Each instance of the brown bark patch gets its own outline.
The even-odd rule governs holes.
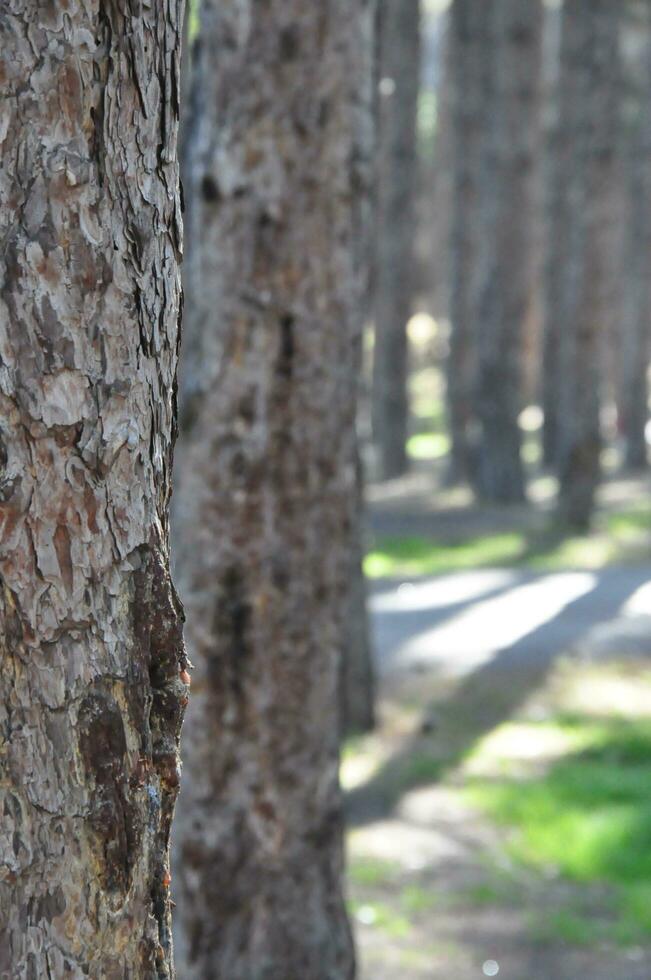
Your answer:
[[[99,691],[87,696],[81,704],[78,721],[80,754],[88,777],[91,782],[91,805],[87,820],[88,833],[91,850],[98,867],[100,881],[104,890],[121,898],[125,897],[128,890],[142,832],[138,817],[138,807],[130,800],[126,737],[120,708],[110,694]]]

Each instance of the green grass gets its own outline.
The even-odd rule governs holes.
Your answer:
[[[651,936],[651,721],[562,719],[558,723],[564,725],[581,748],[559,759],[543,776],[524,780],[476,779],[468,791],[473,802],[509,831],[508,848],[512,860],[545,873],[551,870],[571,880],[585,884],[599,883],[611,886],[614,903],[613,920],[606,926],[609,938],[626,943],[637,937]],[[590,942],[593,934],[584,915],[547,916],[546,926],[571,942]]]
[[[386,935],[394,940],[406,938],[410,934],[412,926],[409,920],[403,915],[395,910],[389,903],[382,901],[363,901],[351,900],[347,903],[350,912],[355,919],[363,924],[380,930]]]
[[[481,535],[449,542],[431,537],[379,536],[366,557],[364,566],[366,575],[371,578],[392,577],[414,577],[474,568],[497,566],[525,567],[542,571],[553,571],[569,568],[597,569],[610,563],[638,560],[647,556],[651,526],[651,507],[645,505],[601,516],[593,532],[584,535],[568,534],[563,529],[553,525],[538,531],[515,530]],[[433,437],[413,436],[412,440]]]
[[[429,575],[455,570],[460,570],[484,566],[516,563],[524,547],[523,535],[514,531],[504,534],[492,534],[451,544],[444,544],[430,538],[385,536],[379,539],[373,549],[367,554],[364,565],[365,574],[371,578]]]
[[[356,885],[366,887],[380,886],[390,884],[399,876],[401,869],[400,865],[394,862],[367,857],[363,858],[357,857],[348,862],[347,872],[349,880]]]

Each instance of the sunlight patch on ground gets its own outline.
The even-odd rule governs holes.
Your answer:
[[[556,711],[565,714],[578,714],[588,718],[608,717],[651,718],[651,668],[634,664],[568,664],[559,667],[548,683],[546,696]],[[534,703],[534,712],[551,710]],[[538,701],[544,694],[532,700]]]
[[[397,864],[404,870],[415,871],[449,860],[461,861],[468,857],[468,846],[451,834],[445,833],[436,827],[420,827],[399,819],[388,819],[374,822],[366,827],[353,830],[348,837],[349,852],[352,856],[376,859]]]
[[[488,592],[509,586],[517,580],[517,572],[505,569],[488,569],[475,571],[461,572],[451,575],[438,577],[434,580],[414,583],[402,583],[394,589],[376,595],[371,598],[370,604],[372,613],[394,613],[443,608],[447,606],[476,600]]]
[[[639,588],[632,594],[623,607],[623,612],[629,615],[651,615],[651,581],[646,583]]]
[[[425,630],[409,639],[396,649],[391,658],[391,669],[404,669],[407,665],[428,664],[456,677],[465,674],[491,659],[500,650],[511,646],[555,617],[570,603],[591,590],[595,583],[595,576],[586,572],[553,574],[510,590],[504,594],[475,603],[468,609],[448,619],[442,624]]]
[[[340,782],[345,791],[349,791],[367,782],[379,768],[388,755],[387,751],[382,751],[380,746],[372,747],[372,740],[368,739],[364,751],[357,748],[343,752],[340,767]]]
[[[539,773],[553,761],[580,747],[581,741],[576,732],[551,724],[542,725],[523,722],[511,722],[500,726],[483,739],[461,766],[462,777],[491,776],[508,776],[512,778],[521,778]]]

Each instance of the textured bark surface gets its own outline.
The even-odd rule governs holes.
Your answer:
[[[565,135],[571,145],[569,180],[566,192],[568,251],[559,313],[561,430],[559,434],[559,517],[571,524],[583,528],[589,523],[600,473],[600,408],[604,349],[612,315],[611,292],[615,270],[611,189],[617,153],[619,20],[622,7],[607,0],[567,0],[562,13],[561,82],[572,125]]]
[[[352,943],[342,897],[341,807],[338,774],[340,668],[350,569],[350,536],[356,508],[355,400],[360,349],[360,307],[366,294],[359,243],[367,220],[358,204],[372,167],[361,148],[369,146],[371,4],[330,0],[311,5],[298,0],[205,0],[196,59],[198,120],[190,154],[190,203],[196,230],[188,279],[187,355],[183,373],[182,423],[185,445],[174,521],[181,589],[187,603],[189,653],[196,665],[185,739],[186,768],[175,841],[179,973],[187,980],[210,977],[226,980],[343,980],[353,975]]]
[[[483,499],[503,504],[524,500],[524,477],[520,451],[521,440],[518,418],[522,405],[522,370],[524,329],[531,289],[532,265],[532,180],[538,104],[542,34],[542,4],[537,0],[503,0],[485,3],[491,61],[483,83],[484,130],[480,155],[479,202],[480,241],[477,259],[477,314],[478,358],[475,402],[479,437],[475,479],[477,493]]]
[[[451,444],[450,481],[469,480],[473,474],[473,445],[477,440],[473,429],[472,402],[474,379],[476,375],[477,317],[477,274],[479,215],[480,150],[485,121],[484,104],[487,69],[490,63],[489,14],[492,3],[473,0],[454,0],[451,8],[449,34],[451,156],[454,179],[451,224],[450,286],[450,349],[447,363],[446,394]]]
[[[0,977],[21,980],[91,977],[100,980],[172,977],[168,879],[168,834],[178,782],[177,743],[185,693],[181,611],[167,571],[167,510],[175,412],[174,383],[178,345],[180,220],[175,151],[178,107],[179,1],[156,4],[79,2],[61,4],[9,1],[0,13],[0,420],[0,953]]]
[[[411,313],[415,280],[415,203],[417,187],[416,120],[420,75],[420,0],[380,0],[379,33],[379,126],[376,243],[374,295],[375,336],[373,384],[373,422],[374,440],[378,450],[381,475],[385,478],[397,477],[407,469],[406,445],[409,414],[407,385],[408,351],[406,327]]]

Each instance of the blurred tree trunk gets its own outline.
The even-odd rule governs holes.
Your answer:
[[[417,178],[416,123],[420,76],[420,0],[380,0],[379,33],[380,68],[379,139],[379,169],[377,195],[377,243],[374,295],[375,332],[373,388],[373,420],[374,440],[378,448],[382,478],[399,477],[407,468],[406,445],[409,415],[407,381],[408,342],[406,327],[411,313],[415,280],[415,203]]]
[[[363,569],[364,547],[364,517],[362,464],[358,454],[356,465],[356,503],[351,531],[350,566],[348,593],[349,606],[345,621],[344,650],[342,669],[342,734],[358,734],[372,730],[375,723],[375,684],[372,649],[367,610],[367,588]]]
[[[478,184],[480,236],[478,254],[476,324],[478,362],[475,397],[479,436],[475,478],[478,496],[491,502],[508,503],[523,501],[525,494],[518,418],[522,405],[522,370],[524,330],[531,290],[532,272],[532,248],[533,160],[537,134],[542,34],[542,4],[537,0],[505,0],[486,4],[489,20],[487,42],[490,48],[490,66],[483,85],[484,131],[480,156],[482,165]]]
[[[452,105],[451,80],[453,72],[450,15],[447,9],[440,17],[439,61],[437,71],[435,130],[432,151],[422,167],[424,187],[418,205],[421,222],[427,221],[429,225],[427,239],[429,250],[422,249],[423,257],[420,264],[425,268],[420,277],[422,292],[429,299],[435,320],[450,320],[450,251],[451,225],[454,179],[452,155]]]
[[[476,297],[476,266],[478,257],[480,149],[484,124],[484,92],[486,69],[490,56],[488,16],[491,4],[474,0],[453,0],[450,17],[449,38],[451,149],[452,169],[454,177],[451,225],[450,286],[450,342],[446,381],[448,418],[451,441],[450,477],[451,482],[471,480],[473,472],[473,445],[472,393],[476,370],[477,320]]]
[[[6,977],[172,978],[168,838],[179,776],[178,735],[186,693],[180,607],[168,573],[167,511],[175,420],[175,386],[180,298],[178,263],[181,237],[176,152],[182,3],[170,2],[123,15],[122,5],[70,4],[63,14],[56,4],[6,4],[0,19],[2,63],[0,210],[0,352],[0,578],[2,780],[1,784],[0,975]]]
[[[560,361],[561,326],[561,305],[563,301],[563,289],[569,256],[569,215],[567,193],[573,176],[572,129],[574,121],[574,101],[565,97],[569,66],[567,50],[569,35],[567,30],[561,31],[561,10],[552,9],[546,13],[549,32],[550,59],[556,60],[556,71],[548,70],[551,116],[545,149],[546,217],[544,279],[541,398],[543,411],[543,464],[557,470],[559,459],[561,374]]]
[[[651,253],[651,172],[649,166],[651,155],[651,102],[648,95],[651,82],[651,5],[640,8],[627,8],[631,17],[638,15],[628,27],[638,36],[641,32],[645,38],[641,63],[632,67],[627,88],[630,92],[625,134],[626,208],[624,261],[621,277],[625,292],[622,299],[619,398],[620,431],[625,441],[624,463],[627,468],[637,470],[647,467],[647,450],[645,430],[649,415],[647,377],[651,342],[651,278],[649,274],[649,257]]]
[[[604,349],[612,315],[612,289],[615,261],[612,235],[614,224],[612,192],[618,140],[618,65],[620,5],[607,0],[567,0],[562,13],[561,74],[561,94],[567,108],[567,129],[562,132],[570,147],[565,185],[565,221],[559,234],[566,236],[568,252],[563,275],[563,292],[558,310],[560,398],[559,469],[559,515],[564,522],[583,528],[589,524],[600,474],[600,409]]]
[[[179,575],[188,607],[190,653],[197,665],[186,739],[186,777],[174,850],[178,890],[179,964],[183,978],[348,980],[354,973],[352,942],[342,895],[342,822],[338,770],[340,680],[356,509],[355,403],[361,345],[360,310],[366,295],[360,251],[367,218],[357,204],[367,192],[372,167],[365,151],[370,125],[372,4],[275,0],[260,4],[204,0],[194,68],[200,81],[199,114],[191,148],[189,196],[197,210],[193,282],[187,317],[191,356],[184,364],[183,417],[186,445],[176,507]]]

